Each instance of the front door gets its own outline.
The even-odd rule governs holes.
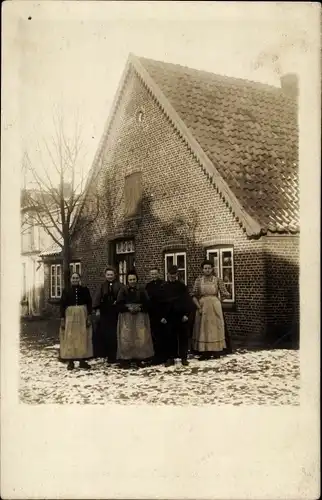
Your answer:
[[[120,282],[126,284],[126,276],[127,272],[135,267],[135,255],[134,240],[121,240],[116,243],[116,266],[119,277]]]

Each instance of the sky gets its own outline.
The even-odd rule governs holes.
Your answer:
[[[225,75],[268,83],[276,86],[280,85],[280,73],[292,71],[299,72],[298,64],[299,56],[310,44],[310,35],[303,23],[303,11],[297,11],[296,4],[243,3],[187,2],[53,2],[34,3],[29,1],[21,3],[20,16],[15,41],[19,54],[19,124],[22,154],[27,150],[33,164],[41,170],[39,148],[44,153],[43,138],[50,143],[53,132],[53,110],[58,107],[62,112],[66,125],[66,134],[73,136],[74,114],[78,113],[82,130],[84,171],[89,170],[105,125],[117,87],[129,53]]]

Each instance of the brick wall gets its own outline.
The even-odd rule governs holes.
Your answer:
[[[274,342],[282,335],[291,330],[293,335],[297,335],[297,329],[299,325],[299,236],[272,236],[264,238],[265,250],[266,288],[266,306],[267,328],[268,339]]]
[[[141,280],[146,282],[150,266],[157,265],[164,269],[164,250],[184,249],[187,253],[188,283],[190,287],[199,273],[201,260],[205,257],[206,248],[223,242],[234,245],[236,309],[225,313],[229,329],[236,339],[241,338],[249,343],[265,333],[265,265],[262,241],[249,240],[201,169],[198,163],[166,117],[135,74],[133,72],[128,79],[122,101],[114,121],[110,136],[105,148],[104,167],[97,181],[99,186],[105,186],[107,173],[113,180],[111,187],[105,196],[111,201],[114,209],[112,214],[107,203],[95,224],[81,235],[74,247],[82,259],[83,277],[93,292],[101,280],[104,267],[108,261],[108,241],[114,236],[134,236],[136,248],[136,267]],[[124,176],[142,169],[143,182],[142,219],[134,221],[125,221],[123,216],[124,208]],[[137,115],[139,110],[143,110],[143,120],[138,122]]]

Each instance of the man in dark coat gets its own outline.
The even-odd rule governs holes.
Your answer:
[[[151,330],[153,340],[155,356],[154,359],[154,363],[158,364],[166,362],[165,343],[166,327],[161,323],[162,315],[162,310],[164,299],[164,286],[165,282],[160,277],[159,269],[155,267],[150,270],[150,276],[151,280],[146,284],[146,290],[150,300],[149,314]]]
[[[175,358],[181,358],[181,361],[184,366],[188,366],[188,353],[189,331],[188,325],[189,317],[194,309],[193,302],[186,285],[178,279],[178,270],[177,266],[172,266],[168,272],[168,278],[164,286],[164,301],[162,309],[162,316],[161,323],[166,325],[166,351],[167,357],[166,366],[173,366]]]

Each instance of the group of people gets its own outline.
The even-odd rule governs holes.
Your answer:
[[[139,285],[136,270],[130,270],[127,274],[126,286],[117,279],[115,268],[108,266],[105,271],[105,279],[98,289],[93,299],[88,288],[81,285],[81,277],[77,272],[71,275],[70,286],[64,289],[61,298],[60,350],[60,359],[66,361],[68,370],[75,368],[75,361],[79,361],[80,368],[90,369],[88,361],[93,358],[105,358],[109,364],[119,363],[122,368],[139,367],[148,364],[164,364],[169,367],[174,364],[176,359],[180,359],[183,366],[188,366],[188,351],[198,354],[200,360],[207,359],[231,352],[231,344],[225,325],[221,301],[230,296],[222,280],[215,276],[212,261],[206,260],[201,265],[202,273],[195,281],[191,294],[188,288],[179,278],[177,266],[173,266],[169,269],[166,281],[162,280],[158,268],[150,269],[150,280],[145,286]],[[91,319],[95,312],[95,321]]]

